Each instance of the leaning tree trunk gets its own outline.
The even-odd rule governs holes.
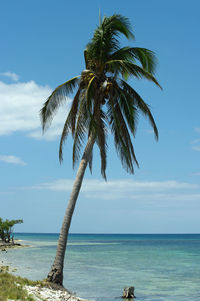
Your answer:
[[[71,222],[72,217],[76,203],[82,183],[82,182],[84,175],[93,147],[95,141],[95,137],[92,135],[90,135],[81,160],[76,177],[72,190],[68,204],[65,214],[58,242],[57,250],[54,262],[48,275],[47,277],[47,281],[63,285],[63,274],[64,260],[67,243],[68,234]]]

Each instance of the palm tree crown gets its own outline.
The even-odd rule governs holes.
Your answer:
[[[120,15],[116,14],[110,17],[104,17],[95,31],[92,40],[87,45],[84,53],[86,69],[82,71],[81,75],[73,78],[56,88],[46,101],[41,111],[41,115],[43,131],[51,121],[58,107],[67,99],[66,96],[77,90],[72,102],[71,108],[65,122],[60,142],[60,146],[59,157],[61,162],[63,158],[62,153],[63,143],[71,131],[74,140],[73,147],[73,166],[79,158],[81,147],[85,141],[85,136],[92,133],[95,137],[95,141],[99,147],[101,159],[101,172],[103,177],[106,178],[106,172],[107,135],[109,128],[114,136],[115,146],[121,160],[123,167],[130,173],[134,172],[133,164],[138,164],[131,139],[131,135],[135,136],[138,112],[141,112],[148,118],[155,134],[156,140],[158,137],[158,131],[153,117],[148,106],[138,93],[126,82],[129,77],[144,78],[153,82],[160,87],[154,76],[156,61],[154,53],[148,49],[128,46],[121,48],[118,37],[120,33],[128,39],[134,39],[128,19]],[[92,154],[89,163],[90,169],[92,166]]]
[[[120,15],[116,14],[110,17],[104,17],[95,31],[92,40],[88,43],[84,52],[85,64],[85,68],[80,75],[73,78],[56,88],[45,102],[41,112],[41,116],[43,131],[50,124],[54,115],[61,104],[66,100],[68,95],[74,93],[71,107],[65,122],[61,137],[59,154],[60,162],[63,158],[63,144],[70,132],[73,138],[73,167],[79,159],[82,146],[87,142],[79,166],[64,218],[61,230],[56,254],[54,262],[48,275],[48,281],[61,284],[63,283],[63,267],[68,235],[75,206],[80,190],[87,165],[92,169],[92,151],[95,142],[98,146],[100,151],[102,176],[106,179],[107,145],[107,137],[109,132],[113,133],[116,150],[120,157],[123,167],[130,173],[134,173],[134,164],[138,165],[132,142],[136,132],[137,118],[140,112],[144,114],[148,119],[154,131],[156,139],[158,138],[158,131],[154,119],[148,106],[138,93],[127,83],[128,77],[144,78],[153,82],[160,87],[154,76],[155,66],[155,56],[153,52],[144,48],[136,48],[127,46],[120,49],[119,36],[123,35],[128,39],[134,39],[128,19]]]

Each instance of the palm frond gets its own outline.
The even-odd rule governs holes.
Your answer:
[[[112,71],[119,73],[119,71],[122,75],[122,77],[124,73],[127,74],[128,72],[129,76],[133,76],[139,79],[142,78],[144,78],[148,80],[153,82],[162,89],[162,88],[154,76],[150,73],[145,70],[141,67],[135,64],[128,62],[124,60],[113,60],[106,62],[105,66],[106,65],[107,67],[109,72],[114,72]]]
[[[90,156],[88,164],[89,164],[89,168],[92,175],[92,170],[93,156],[93,151],[92,149]]]
[[[105,69],[110,72],[116,75],[114,76],[117,76],[120,71],[122,75],[125,80],[127,80],[129,76],[129,72],[128,71],[124,69],[122,71],[121,65],[120,68],[115,64],[109,63],[109,62],[121,60],[119,61],[133,61],[134,59],[134,58],[131,51],[129,50],[132,48],[128,47],[123,47],[111,54],[111,55],[105,63]]]
[[[71,108],[64,125],[60,141],[59,154],[59,159],[61,163],[63,160],[63,153],[62,148],[63,150],[63,145],[70,131],[71,131],[73,137],[75,131],[77,114],[79,107],[80,97],[81,89],[80,86],[73,100]]]
[[[75,131],[73,136],[74,140],[73,147],[73,167],[74,167],[80,156],[80,152],[85,138],[87,125],[88,119],[86,104],[85,99],[85,93],[82,93],[80,102],[79,110],[77,115],[76,122]]]
[[[118,104],[122,113],[124,117],[133,136],[135,137],[136,132],[137,128],[138,118],[138,113],[136,107],[135,107],[133,102],[128,93],[127,93],[115,82],[113,86],[118,94]]]
[[[124,60],[131,63],[136,63],[134,62],[139,61],[141,64],[144,70],[152,74],[154,74],[157,62],[155,54],[151,51],[145,48],[133,47],[126,46],[126,47],[121,48],[115,52],[110,56],[108,60],[110,61],[115,60]]]
[[[116,60],[124,60],[128,61],[133,59],[134,57],[131,50],[132,50],[132,48],[128,46],[124,47],[123,47],[119,49],[113,53],[111,55],[108,59],[109,61]]]
[[[65,122],[62,133],[60,141],[59,152],[59,158],[60,164],[63,160],[63,145],[71,129],[71,125],[72,115],[71,109],[70,111]]]
[[[155,137],[157,141],[158,139],[158,130],[156,124],[149,108],[149,107],[138,93],[129,85],[124,81],[122,79],[121,82],[122,88],[125,94],[129,96],[129,100],[132,101],[135,106],[140,109],[140,110],[148,119],[154,131]]]
[[[58,86],[52,93],[48,98],[44,104],[42,110],[41,108],[40,114],[42,125],[43,132],[47,126],[50,125],[51,121],[52,121],[53,117],[57,111],[58,107],[65,101],[66,101],[68,95],[73,92],[74,88],[78,85],[79,79],[80,76],[77,76]]]
[[[73,100],[71,108],[71,122],[72,136],[74,135],[76,122],[77,113],[79,108],[80,102],[81,87],[79,86],[78,90]]]
[[[116,107],[117,117],[120,121],[121,126],[122,130],[122,139],[124,139],[124,144],[126,145],[126,149],[125,158],[126,159],[125,164],[126,162],[125,166],[128,172],[133,173],[134,171],[133,166],[134,162],[139,167],[138,162],[136,158],[133,146],[130,135],[120,108],[118,104],[117,105]],[[124,150],[122,150],[122,151],[124,155]]]
[[[129,19],[123,16],[118,14],[115,14],[109,17],[104,17],[103,19],[102,26],[104,29],[105,30],[109,31],[113,34],[112,35],[118,36],[119,34],[120,33],[124,35],[127,39],[133,39],[135,38],[131,28],[131,23],[130,25]]]
[[[104,17],[102,21],[95,31],[91,42],[87,44],[85,54],[87,54],[87,61],[96,61],[96,64],[99,65],[106,61],[111,54],[113,52],[119,49],[119,42],[118,38],[119,34],[122,34],[128,39],[134,38],[133,32],[132,32],[129,20],[122,16],[116,14],[110,17]]]
[[[87,70],[89,66],[88,65],[88,60],[87,49],[84,50],[84,54],[85,66]]]
[[[130,136],[129,132],[127,128],[126,123],[121,112],[120,108],[116,99],[114,100],[115,96],[114,98],[110,98],[110,102],[106,105],[108,105],[108,115],[110,119],[111,130],[114,136],[114,138],[116,150],[120,157],[122,164],[122,165],[128,172],[133,173],[134,171],[133,164],[139,165],[138,164],[134,151],[134,150]]]
[[[106,128],[105,121],[106,117],[103,111],[101,110],[100,109],[97,115],[95,111],[95,113],[97,120],[98,126],[96,130],[96,141],[100,151],[101,163],[101,172],[102,176],[106,181],[106,175],[107,157],[107,151],[106,132]]]
[[[91,111],[92,101],[94,99],[95,89],[94,91],[95,87],[95,81],[96,75],[94,74],[89,81],[86,92],[87,108],[90,115],[90,116],[92,115]]]
[[[156,67],[157,63],[157,60],[154,52],[145,48],[133,47],[135,48],[131,48],[130,51],[135,59],[137,59],[141,64],[144,70],[151,74],[154,74],[155,72]]]
[[[103,94],[101,90],[101,87],[98,89],[93,90],[93,105],[92,110],[94,111],[90,111],[89,114],[90,117],[88,129],[89,133],[89,136],[91,132],[93,132],[97,133],[99,125],[100,119],[100,109],[102,104]]]

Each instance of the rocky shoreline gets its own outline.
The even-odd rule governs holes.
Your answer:
[[[24,286],[29,295],[34,296],[35,301],[42,301],[40,300],[47,301],[70,301],[87,301],[89,300],[82,299],[77,297],[76,295],[72,294],[63,288],[64,289],[54,289],[45,287],[33,286],[26,286],[28,285]]]
[[[0,250],[2,251],[6,251],[6,249],[13,248],[14,248],[28,247],[28,245],[23,245],[16,241],[15,242],[11,242],[7,243],[9,242],[5,242],[1,240],[0,241]]]

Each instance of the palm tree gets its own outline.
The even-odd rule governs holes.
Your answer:
[[[130,173],[134,173],[134,164],[138,165],[131,139],[135,137],[138,113],[141,112],[147,117],[154,131],[156,140],[158,137],[158,131],[154,119],[148,106],[142,98],[127,82],[129,77],[134,77],[138,79],[143,78],[151,81],[161,88],[158,82],[154,76],[155,66],[155,56],[153,52],[144,48],[124,47],[120,48],[119,37],[120,33],[128,39],[135,39],[128,19],[115,13],[112,17],[104,17],[95,31],[92,40],[88,43],[84,52],[85,64],[85,68],[80,75],[73,78],[57,87],[47,99],[41,111],[41,116],[43,131],[49,126],[58,108],[63,102],[67,100],[67,96],[76,90],[73,99],[70,110],[66,118],[60,141],[59,155],[60,163],[63,159],[63,145],[69,133],[73,136],[73,167],[79,160],[83,144],[85,146],[71,194],[63,221],[54,262],[48,276],[48,281],[62,285],[63,281],[63,267],[68,235],[72,217],[87,165],[92,171],[92,157],[93,147],[96,142],[100,151],[101,165],[101,174],[106,181],[107,143],[107,137],[109,132],[113,133],[116,150],[126,171]]]

